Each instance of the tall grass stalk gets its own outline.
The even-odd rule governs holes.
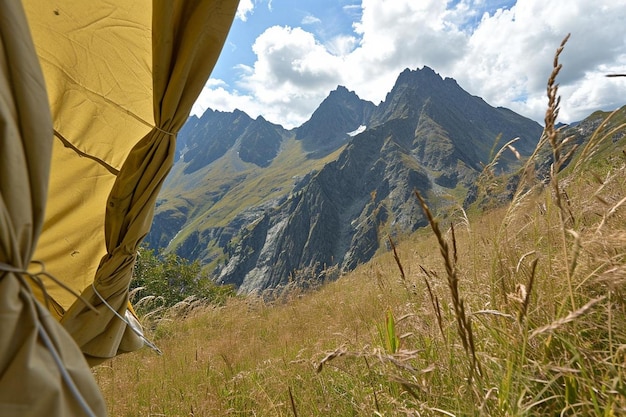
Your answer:
[[[426,217],[437,239],[440,254],[443,260],[447,275],[448,287],[450,291],[456,319],[458,333],[465,351],[470,357],[470,373],[469,382],[473,379],[474,371],[480,375],[480,364],[477,359],[472,329],[472,325],[470,316],[466,314],[464,302],[459,293],[458,277],[456,264],[458,259],[456,239],[453,226],[451,227],[452,243],[452,255],[448,243],[441,233],[437,222],[420,193],[415,189],[415,194]]]
[[[567,154],[563,155],[564,146],[568,139],[560,139],[557,130],[555,126],[559,111],[560,99],[558,95],[558,84],[556,84],[556,79],[562,67],[559,61],[559,57],[563,50],[570,36],[569,33],[561,43],[555,55],[553,63],[553,69],[547,84],[548,108],[546,112],[544,133],[547,138],[552,150],[553,158],[553,162],[550,168],[550,181],[552,186],[561,224],[562,249],[565,260],[569,259],[567,237],[567,231],[566,224],[569,220],[569,224],[573,226],[574,219],[570,209],[565,205],[570,203],[564,199],[565,194],[559,183],[559,173],[562,167],[569,159],[576,149],[575,145]],[[575,311],[576,305],[572,282],[573,268],[568,268],[566,278],[567,279],[571,308]],[[575,260],[572,258],[568,264],[575,266]]]

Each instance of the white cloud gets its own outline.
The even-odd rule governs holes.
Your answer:
[[[209,108],[222,111],[232,111],[235,109],[244,109],[248,115],[255,118],[264,113],[263,108],[255,99],[252,95],[242,94],[235,90],[227,89],[226,83],[220,82],[221,83],[208,84],[204,87],[200,97],[193,106],[191,113],[195,115],[200,116]]]
[[[417,2],[412,0],[395,0],[391,2],[379,0],[362,0],[362,19],[354,24],[355,33],[361,36],[359,47],[349,54],[346,58],[347,67],[345,71],[351,74],[349,88],[354,90],[363,98],[378,103],[392,87],[400,72],[407,67],[413,69],[427,65],[444,74],[453,62],[463,54],[467,40],[465,35],[454,26],[444,19],[447,13],[446,3],[438,0],[425,0]]]
[[[308,32],[298,28],[280,27],[276,26],[268,29],[257,39],[252,48],[258,57],[250,75],[240,81],[240,86],[248,91],[253,91],[255,97],[266,109],[268,120],[274,121],[273,115],[279,116],[279,121],[289,127],[296,126],[305,121],[328,93],[337,86],[337,82],[341,77],[341,59],[334,56]]]
[[[325,47],[327,48],[328,52],[336,56],[346,56],[353,51],[358,44],[358,39],[354,36],[339,35],[331,39],[325,43]]]
[[[360,13],[361,9],[361,5],[359,4],[350,4],[342,6],[342,8],[345,12],[352,13]]]
[[[333,55],[308,32],[301,29],[275,26],[267,29],[255,42],[252,49],[258,55],[253,67],[239,67],[245,72],[237,87],[246,93],[236,91],[229,93],[223,84],[207,85],[202,92],[199,104],[191,113],[198,114],[208,107],[218,110],[229,111],[239,108],[253,117],[262,115],[268,120],[282,124],[286,127],[294,127],[304,122],[329,92],[337,86],[337,81],[340,77],[340,58]]]
[[[485,16],[470,37],[468,48],[463,58],[456,62],[450,74],[467,90],[482,97],[491,104],[505,106],[536,120],[542,120],[545,112],[545,94],[546,82],[552,69],[553,56],[562,39],[570,32],[571,37],[560,57],[563,67],[558,79],[562,101],[560,114],[563,121],[569,122],[581,119],[592,111],[601,107],[603,102],[619,105],[615,89],[621,81],[615,82],[602,76],[604,66],[620,62],[626,64],[626,40],[622,34],[626,16],[626,2],[571,0],[544,2],[537,0],[520,0],[511,10],[501,11],[491,16]]]
[[[443,76],[454,77],[469,93],[483,97],[491,105],[508,107],[521,114],[541,122],[545,111],[545,85],[551,69],[554,52],[565,35],[571,33],[571,38],[561,56],[563,67],[559,80],[562,99],[560,118],[564,121],[579,120],[598,108],[609,110],[625,103],[626,79],[603,77],[608,72],[626,72],[626,39],[623,33],[626,22],[626,0],[518,0],[513,7],[506,8],[508,1],[461,0],[452,7],[440,0],[362,0],[361,5],[343,6],[345,12],[357,17],[351,34],[340,35],[323,44],[313,34],[302,29],[276,26],[269,28],[258,37],[253,46],[257,61],[251,66],[244,66],[235,91],[224,85],[208,85],[203,94],[203,104],[219,110],[232,110],[236,107],[254,116],[261,114],[270,121],[292,128],[306,121],[324,98],[338,85],[344,85],[362,98],[378,103],[383,99],[404,67],[414,69],[427,65]],[[240,9],[247,2],[252,7],[251,0],[241,0]]]
[[[253,0],[240,0],[236,14],[236,18],[237,18],[245,22],[247,19],[248,14],[252,14],[254,9],[254,5],[252,1]]]
[[[309,25],[314,24],[321,23],[321,20],[318,18],[312,15],[307,15],[302,19],[301,24],[305,25]]]

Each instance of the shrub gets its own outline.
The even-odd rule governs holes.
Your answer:
[[[134,275],[130,290],[134,290],[142,297],[155,297],[159,299],[162,307],[171,307],[191,297],[213,304],[223,304],[226,299],[236,294],[233,285],[216,285],[202,269],[199,261],[190,261],[173,253],[161,254],[157,255],[154,250],[144,246],[139,251],[134,270]],[[145,313],[142,309],[143,303],[136,303],[140,314]]]

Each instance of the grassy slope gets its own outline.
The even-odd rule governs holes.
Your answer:
[[[155,415],[181,416],[244,415],[267,416],[380,415],[446,415],[534,415],[554,415],[563,410],[570,415],[619,415],[626,411],[625,383],[626,309],[622,293],[626,287],[626,172],[623,139],[590,164],[572,165],[559,184],[569,197],[565,218],[557,207],[552,187],[538,185],[528,193],[518,194],[510,206],[467,219],[460,215],[455,223],[456,271],[459,298],[455,298],[435,234],[422,229],[398,246],[397,253],[404,272],[404,280],[392,253],[383,254],[350,274],[309,294],[291,294],[287,302],[270,305],[254,299],[234,299],[222,308],[198,308],[183,318],[175,314],[158,322],[152,336],[165,354],[161,357],[148,350],[115,359],[94,369],[113,416]],[[465,350],[457,316],[462,299],[466,328],[471,330],[472,341]],[[451,231],[446,225],[439,235],[451,245],[448,263],[454,263]],[[388,311],[395,317],[392,327]]]
[[[303,175],[313,170],[322,168],[325,164],[337,158],[343,147],[323,158],[317,159],[307,158],[300,141],[290,138],[284,144],[284,149],[268,168],[260,168],[255,165],[242,162],[236,155],[236,150],[232,149],[224,156],[208,167],[194,173],[188,179],[181,176],[183,169],[182,165],[169,180],[173,186],[162,195],[163,200],[160,210],[172,209],[178,206],[187,206],[193,210],[188,221],[183,228],[172,240],[167,250],[173,249],[186,239],[190,233],[213,227],[225,226],[238,214],[241,207],[253,207],[262,203],[285,195],[293,188],[295,177]],[[228,190],[219,200],[213,195],[201,194],[206,187],[184,190],[185,198],[179,197],[180,188],[209,181],[213,184],[211,189],[216,190],[222,187]],[[215,248],[218,253],[223,251],[219,248]]]
[[[524,182],[508,206],[468,216],[460,209],[453,229],[432,224],[432,230],[419,230],[398,245],[396,260],[393,252],[384,253],[340,279],[309,293],[291,293],[271,305],[255,299],[234,299],[222,307],[175,308],[159,320],[145,318],[147,325],[154,324],[151,336],[164,353],[163,357],[145,350],[109,361],[93,370],[114,416],[243,416],[502,415],[624,415],[626,411],[626,301],[626,137],[608,146],[611,137],[600,134],[591,139],[589,150],[548,183]]]
[[[193,178],[187,182],[193,186],[199,181],[210,181],[215,182],[221,179],[234,177],[238,174],[254,179],[254,181],[248,180],[231,188],[229,192],[214,205],[208,202],[203,203],[202,196],[194,195],[193,190],[185,190],[185,194],[189,194],[200,211],[210,215],[212,223],[219,225],[227,223],[231,218],[229,217],[230,211],[223,216],[215,215],[215,211],[219,213],[231,205],[238,209],[242,204],[241,200],[250,200],[249,206],[258,204],[284,194],[288,190],[292,188],[295,176],[306,174],[312,170],[321,168],[327,163],[337,157],[343,147],[322,159],[309,159],[301,148],[301,143],[292,138],[285,141],[284,148],[268,168],[260,168],[255,165],[241,162],[235,154],[235,150],[230,150],[225,157],[221,158],[206,169],[201,170],[199,179]],[[164,194],[164,197],[171,198],[176,196]],[[173,177],[172,181],[182,181]],[[175,187],[170,192],[177,192]],[[218,220],[213,220],[214,216]]]

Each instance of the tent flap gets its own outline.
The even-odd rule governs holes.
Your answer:
[[[149,230],[153,218],[157,195],[174,161],[175,136],[187,119],[193,105],[206,82],[217,60],[233,20],[238,4],[237,0],[191,0],[187,1],[154,1],[152,9],[152,99],[154,127],[142,137],[130,138],[135,144],[126,157],[119,171],[107,200],[104,227],[106,250],[96,271],[93,286],[87,286],[82,295],[99,310],[98,316],[78,300],[73,303],[61,319],[62,324],[73,336],[83,351],[93,362],[114,356],[126,349],[143,345],[141,339],[128,328],[127,324],[118,319],[109,306],[123,317],[127,307],[129,287],[138,246]],[[118,131],[117,135],[125,136],[128,132]],[[104,298],[108,305],[101,301],[100,297]]]
[[[237,9],[238,0],[111,0],[95,2],[79,0],[25,0],[0,3],[0,416],[106,416],[106,406],[85,358],[92,364],[144,346],[143,340],[124,319],[128,304],[128,291],[138,246],[150,229],[158,192],[173,163],[176,134],[183,125],[218,58]],[[95,312],[64,287],[80,292]]]
[[[100,392],[83,356],[71,337],[35,298],[26,279],[26,270],[30,262],[42,228],[46,199],[52,140],[52,126],[44,82],[22,6],[19,2],[0,2],[0,416],[64,416],[75,415],[106,416],[106,408]]]

